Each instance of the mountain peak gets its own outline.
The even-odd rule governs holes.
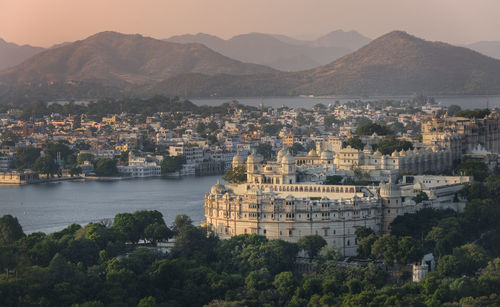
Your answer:
[[[105,31],[93,35],[85,39],[59,48],[51,49],[37,55],[17,66],[5,71],[0,74],[0,79],[7,83],[58,82],[64,82],[69,80],[80,81],[97,81],[112,84],[144,84],[166,79],[182,73],[201,73],[209,75],[222,73],[235,75],[276,72],[272,69],[261,65],[243,63],[224,56],[200,44],[181,44],[163,41],[137,34],[124,34],[112,31]]]
[[[405,31],[399,30],[395,30],[383,35],[373,41],[386,40],[399,39],[403,40],[418,41],[426,41],[422,39],[417,37],[410,34]]]

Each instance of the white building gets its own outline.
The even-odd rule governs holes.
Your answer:
[[[125,176],[141,178],[150,177],[154,177],[161,176],[161,168],[158,164],[158,161],[151,157],[137,157],[131,152],[129,152],[129,166],[117,166],[119,173]]]

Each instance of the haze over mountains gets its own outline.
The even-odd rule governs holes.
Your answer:
[[[23,45],[21,46],[13,43],[9,43],[0,38],[0,70],[10,67],[14,66],[21,63],[25,60],[38,53],[42,52],[45,49],[40,47],[35,47],[28,45]]]
[[[293,72],[284,72],[262,65],[245,63],[225,56],[199,43],[176,43],[171,41],[190,41],[193,37],[179,37],[166,41],[135,35],[127,35],[114,32],[102,32],[82,40],[44,51],[16,66],[0,72],[0,97],[4,103],[44,99],[92,98],[106,96],[134,95],[149,96],[156,94],[178,95],[192,97],[209,97],[313,95],[410,95],[416,93],[431,95],[500,94],[500,61],[466,48],[453,46],[445,43],[427,41],[400,31],[393,31],[374,40],[359,49],[325,65],[311,69]],[[236,37],[226,41],[209,35],[196,35],[196,39],[206,44],[217,42],[234,46],[247,47],[251,50],[259,50],[259,44],[277,47],[271,51],[289,55],[282,45],[312,48],[326,48],[333,41],[332,36],[326,36],[313,42],[306,42],[277,35],[249,34]]]
[[[329,64],[310,70],[291,73],[283,73],[261,76],[241,76],[237,78],[229,78],[225,76],[214,76],[210,77],[198,75],[186,76],[178,76],[154,86],[155,91],[173,92],[180,88],[187,88],[191,96],[205,96],[212,95],[227,96],[250,95],[255,92],[264,95],[408,95],[415,93],[422,93],[430,95],[495,94],[500,93],[500,60],[496,60],[469,49],[438,42],[429,42],[400,31],[394,31],[374,40],[364,47]]]
[[[108,84],[139,84],[155,82],[180,74],[190,72],[210,75],[223,73],[236,75],[243,74],[268,73],[276,71],[268,67],[255,64],[242,63],[219,54],[201,44],[179,44],[162,41],[138,35],[127,35],[114,32],[102,32],[83,40],[54,49],[47,50],[34,56],[21,64],[0,73],[0,81],[11,84],[45,82],[62,82],[76,80],[91,80],[98,81]]]
[[[166,41],[181,43],[200,43],[226,56],[245,62],[260,64],[268,66],[283,71],[298,71],[312,68],[327,64],[349,53],[354,51],[370,42],[370,39],[354,31],[345,32],[342,30],[337,30],[320,37],[312,41],[297,40],[283,35],[277,35],[257,33],[252,33],[235,36],[228,40],[224,40],[215,36],[202,33],[176,36],[166,39]]]

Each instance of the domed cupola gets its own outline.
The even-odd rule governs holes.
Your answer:
[[[253,152],[248,156],[247,161],[248,164],[252,164],[261,163],[262,161],[262,157],[258,154],[254,152]]]
[[[391,182],[385,183],[381,183],[380,186],[380,196],[383,198],[392,198],[401,197],[401,191],[400,187],[396,184],[395,184],[390,181]]]
[[[331,160],[333,159],[333,155],[331,151],[327,150],[326,150],[322,152],[321,153],[321,159],[324,160]]]
[[[284,164],[295,164],[295,158],[288,152],[287,151],[283,157],[282,156],[281,163]]]
[[[226,189],[224,185],[220,183],[220,178],[217,182],[217,184],[213,185],[211,189],[211,193],[214,194],[221,195],[225,193],[226,191]]]
[[[233,167],[237,167],[245,164],[245,159],[238,151],[234,156],[232,161],[232,165]]]

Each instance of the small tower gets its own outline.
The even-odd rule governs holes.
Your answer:
[[[287,151],[283,157],[281,161],[282,169],[282,183],[285,184],[295,184],[296,182],[296,173],[295,158]]]
[[[232,162],[232,166],[233,168],[246,165],[245,164],[245,158],[241,155],[239,151],[238,151],[233,158]]]
[[[383,219],[382,228],[382,233],[389,233],[390,231],[389,226],[394,219],[399,215],[403,213],[402,194],[399,186],[393,182],[392,176],[391,176],[388,183],[382,184],[380,186],[380,196],[382,200],[382,215]]]

